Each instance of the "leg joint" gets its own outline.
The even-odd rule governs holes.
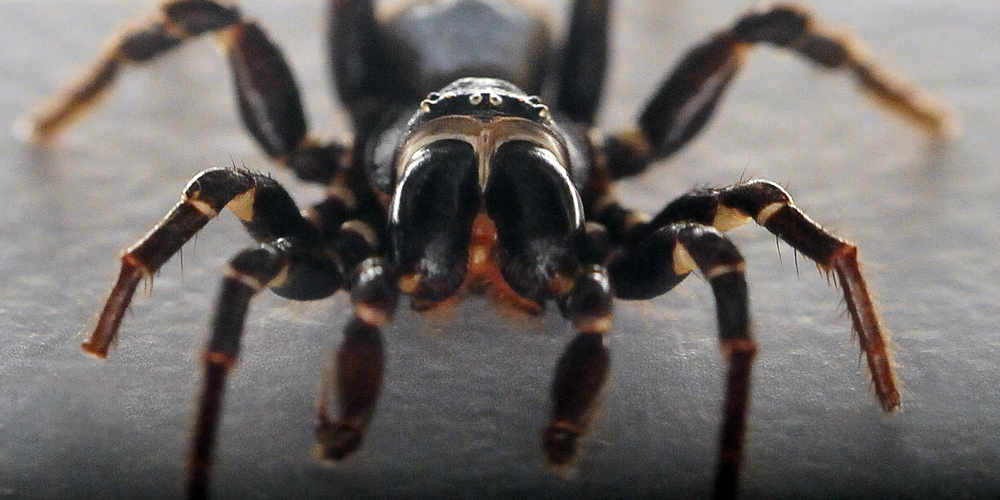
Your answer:
[[[743,15],[733,26],[732,31],[741,42],[750,43],[768,42],[778,46],[787,46],[796,42],[808,29],[812,17],[807,11],[800,7],[788,5],[777,5],[764,10],[754,10]]]
[[[187,36],[196,36],[206,32],[218,30],[237,23],[242,19],[237,7],[224,5],[216,1],[206,0],[177,0],[168,2],[163,5],[162,10],[167,19],[181,29]]]
[[[753,180],[725,188],[720,193],[720,202],[724,205],[738,210],[754,218],[758,224],[763,225],[776,211],[785,206],[794,204],[790,195],[783,187],[773,182],[764,180]]]

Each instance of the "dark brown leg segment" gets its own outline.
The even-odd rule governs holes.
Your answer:
[[[210,340],[203,354],[204,378],[188,465],[187,494],[189,498],[206,498],[213,455],[227,377],[236,363],[242,337],[247,310],[251,299],[287,271],[288,257],[284,252],[270,245],[264,245],[259,248],[246,250],[233,258],[227,266],[215,312]]]
[[[580,123],[593,124],[596,113],[599,107],[606,73],[608,27],[610,12],[609,0],[577,0],[574,4],[569,30],[562,57],[559,75],[559,86],[555,106],[575,121]]]
[[[681,61],[646,106],[636,127],[608,139],[609,169],[615,178],[633,175],[644,170],[652,161],[670,156],[698,134],[711,117],[728,85],[742,65],[745,54],[755,44],[764,43],[795,52],[823,68],[848,72],[854,75],[862,91],[871,96],[887,110],[905,119],[935,138],[946,138],[954,132],[954,125],[949,112],[932,98],[872,61],[851,37],[825,26],[802,7],[778,4],[747,12],[731,26],[690,51]]]
[[[722,352],[728,364],[724,401],[724,412],[715,489],[716,498],[730,498],[735,496],[742,459],[749,402],[752,362],[756,352],[756,345],[751,335],[747,287],[745,279],[743,258],[733,244],[715,229],[696,223],[675,223],[659,229],[613,258],[608,267],[612,288],[617,297],[630,299],[649,298],[666,292],[677,284],[693,270],[698,269],[710,283],[716,301],[717,319]]]
[[[579,333],[569,345],[559,361],[551,390],[553,401],[553,407],[549,426],[544,430],[543,443],[548,463],[557,466],[569,465],[577,456],[577,439],[584,434],[592,419],[609,372],[610,356],[602,333]]]
[[[607,272],[602,266],[592,265],[582,271],[569,291],[560,301],[560,308],[564,316],[571,321],[578,334],[566,349],[557,366],[551,390],[553,405],[549,424],[543,434],[543,445],[548,463],[557,466],[570,465],[577,455],[577,441],[585,432],[595,415],[597,407],[608,377],[610,365],[610,355],[605,343],[605,334],[610,330],[613,298]]]
[[[336,355],[336,367],[324,387],[318,406],[318,420],[316,434],[319,455],[326,460],[341,460],[360,446],[369,423],[373,415],[383,381],[384,365],[384,350],[380,327],[390,321],[398,303],[398,292],[395,286],[395,277],[381,258],[368,258],[358,267],[351,289],[351,297],[354,308],[354,316],[344,328],[344,339]],[[330,416],[331,398],[336,400],[339,412],[335,418]]]
[[[371,0],[329,0],[329,26],[327,34],[328,45],[332,58],[332,77],[341,101],[349,110],[354,122],[355,133],[363,137],[385,115],[388,96],[397,95],[401,85],[406,84],[392,77],[393,62],[390,57],[386,42],[379,29],[375,13],[375,2]],[[424,96],[416,95],[414,103]]]

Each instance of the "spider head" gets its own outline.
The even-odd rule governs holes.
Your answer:
[[[468,267],[473,222],[480,213],[488,217],[496,228],[496,249],[488,257],[496,260],[507,284],[522,296],[539,302],[547,297],[550,279],[568,262],[570,239],[584,224],[582,201],[571,177],[570,154],[563,134],[538,98],[528,96],[510,84],[499,79],[460,79],[422,101],[397,147],[394,164],[396,181],[390,206],[389,223],[392,253],[397,269],[409,285],[401,288],[417,298],[436,301],[453,294],[464,281]]]

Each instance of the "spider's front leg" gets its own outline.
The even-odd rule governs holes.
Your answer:
[[[750,368],[754,345],[747,334],[739,333],[736,344],[728,341],[724,320],[734,321],[730,326],[742,325],[746,320],[742,258],[719,233],[753,220],[773,233],[828,272],[834,272],[843,289],[845,301],[868,364],[877,398],[886,412],[900,408],[900,398],[887,347],[887,337],[860,269],[855,246],[829,233],[798,209],[784,189],[772,182],[753,180],[720,189],[698,190],[679,197],[648,222],[641,222],[639,217],[611,202],[595,218],[616,231],[626,241],[625,250],[613,256],[608,266],[612,287],[619,298],[638,299],[654,297],[667,291],[683,278],[686,272],[697,268],[709,279],[716,296],[724,352],[731,363],[727,386],[725,418],[716,493],[722,497],[734,493],[741,454]]]
[[[724,231],[754,221],[783,240],[803,255],[814,261],[825,271],[834,273],[843,290],[844,298],[851,317],[853,330],[858,336],[862,349],[866,356],[877,398],[885,411],[897,410],[901,403],[887,347],[887,336],[860,268],[856,246],[830,233],[795,206],[790,195],[778,184],[761,180],[751,180],[720,189],[708,189],[691,192],[670,203],[646,225],[635,228],[636,235],[648,233],[658,227],[680,221],[691,221],[713,226]]]
[[[752,364],[756,351],[756,344],[752,337],[748,306],[748,295],[744,272],[744,260],[735,246],[716,229],[699,223],[675,222],[657,228],[613,255],[608,265],[609,278],[616,297],[624,299],[648,299],[665,293],[679,283],[692,271],[699,270],[709,282],[716,300],[718,328],[722,352],[728,365],[724,401],[724,410],[715,487],[715,498],[731,498],[735,496],[743,454]]]
[[[137,242],[122,253],[120,271],[91,336],[82,346],[83,350],[99,357],[104,358],[115,339],[125,312],[130,304],[138,283],[144,279],[151,279],[160,267],[179,251],[182,246],[224,208],[228,208],[246,221],[252,210],[252,193],[256,190],[258,182],[266,178],[245,170],[218,168],[206,170],[195,176],[183,190],[181,199],[159,223]]]
[[[195,177],[184,190],[181,200],[156,227],[123,254],[121,272],[95,328],[83,349],[101,357],[105,356],[140,280],[151,276],[191,237],[225,207],[235,213],[259,244],[235,255],[226,268],[212,326],[211,336],[203,355],[205,375],[189,462],[188,495],[195,498],[205,496],[226,378],[236,363],[243,332],[245,318],[251,299],[266,288],[292,300],[313,300],[332,295],[344,285],[343,269],[360,269],[350,281],[358,318],[363,322],[378,321],[365,311],[377,309],[386,317],[393,309],[385,303],[394,299],[394,289],[388,299],[374,292],[385,289],[384,282],[359,263],[377,248],[376,236],[365,223],[352,217],[361,215],[352,204],[334,197],[316,206],[304,218],[288,194],[276,181],[262,174],[234,168],[219,168],[204,171]],[[359,324],[357,319],[346,328],[345,357],[376,367],[381,366],[365,351],[350,347],[354,338],[369,331],[352,326]],[[365,410],[356,405],[347,405],[347,413]],[[373,379],[376,384],[380,382],[380,376]]]

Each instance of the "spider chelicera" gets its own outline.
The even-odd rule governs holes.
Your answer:
[[[329,198],[301,212],[285,189],[267,175],[240,168],[211,168],[194,176],[164,220],[121,255],[121,271],[84,350],[104,358],[139,282],[154,273],[225,207],[237,215],[257,243],[229,260],[204,356],[204,381],[189,460],[188,494],[194,498],[207,494],[213,445],[227,376],[236,363],[250,299],[267,289],[292,300],[315,300],[346,290],[354,308],[337,355],[337,368],[319,398],[317,436],[322,458],[340,460],[358,448],[373,414],[383,378],[384,352],[380,329],[390,321],[401,294],[409,297],[411,307],[426,311],[467,290],[487,291],[527,312],[538,312],[551,300],[577,332],[556,366],[550,418],[542,436],[545,456],[554,466],[572,463],[610,369],[605,341],[614,299],[648,299],[667,292],[695,270],[704,275],[715,296],[721,349],[728,366],[715,488],[716,497],[735,496],[743,451],[752,362],[757,348],[751,336],[743,257],[722,232],[753,221],[836,276],[884,411],[901,406],[883,330],[859,266],[856,247],[822,228],[799,210],[783,187],[764,180],[747,180],[719,189],[697,189],[675,199],[652,218],[622,205],[614,181],[638,173],[681,148],[704,127],[749,49],[760,42],[790,51],[822,67],[851,74],[866,94],[936,138],[949,133],[948,114],[934,102],[869,60],[847,35],[829,29],[798,6],[774,5],[751,10],[689,51],[645,106],[634,128],[605,136],[593,128],[605,73],[610,0],[574,0],[566,38],[556,51],[546,23],[527,11],[490,0],[461,0],[415,3],[379,20],[372,0],[332,0],[328,38],[336,89],[353,122],[354,141],[347,144],[316,139],[308,133],[297,87],[282,54],[259,25],[243,17],[234,4],[208,0],[164,1],[155,17],[122,31],[86,74],[40,110],[30,123],[32,139],[42,142],[53,137],[108,87],[122,67],[150,60],[201,34],[215,33],[230,62],[243,123],[266,154],[304,180],[329,186]],[[548,106],[536,95],[551,96]]]

